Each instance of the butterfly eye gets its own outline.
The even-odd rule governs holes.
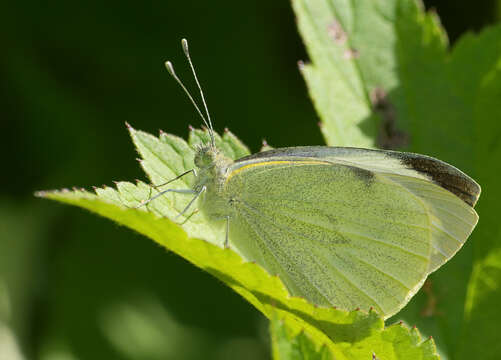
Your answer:
[[[209,150],[209,148],[205,148],[201,146],[200,147],[196,152],[194,157],[194,161],[195,165],[199,168],[203,168],[208,166],[212,164],[214,160],[214,156],[213,155]]]

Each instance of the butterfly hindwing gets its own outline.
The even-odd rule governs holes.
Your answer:
[[[403,186],[374,172],[362,168],[316,159],[301,159],[293,157],[272,157],[263,159],[235,162],[225,183],[227,195],[231,197],[233,210],[230,222],[230,241],[244,256],[261,264],[271,272],[279,275],[293,295],[303,296],[318,304],[334,305],[349,309],[374,307],[387,316],[397,312],[419,288],[429,272],[432,250],[432,228],[428,209],[418,197]]]

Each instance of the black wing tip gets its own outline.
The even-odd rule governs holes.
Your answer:
[[[457,196],[466,203],[472,207],[476,205],[481,192],[481,186],[470,177],[455,167],[447,163],[432,157],[418,154],[408,153],[390,152],[389,155],[398,159],[406,166],[430,178],[434,183],[451,192]]]

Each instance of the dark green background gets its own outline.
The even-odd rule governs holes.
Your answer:
[[[0,202],[0,321],[9,325],[15,333],[26,358],[39,358],[60,348],[80,359],[136,359],[115,348],[102,329],[102,313],[117,304],[127,304],[141,312],[146,298],[158,303],[177,323],[193,329],[198,335],[186,340],[186,347],[191,347],[191,358],[226,359],[260,359],[268,353],[266,322],[252,307],[215,279],[160,248],[151,241],[105,220],[73,208],[33,198],[33,190],[109,184],[114,180],[144,179],[124,124],[125,120],[139,129],[155,133],[160,129],[185,137],[190,124],[198,126],[200,121],[188,101],[163,67],[164,60],[172,60],[178,73],[196,93],[179,43],[182,36],[189,39],[192,53],[217,131],[228,127],[256,152],[263,137],[273,146],[323,144],[316,116],[297,68],[296,61],[308,59],[295,27],[293,14],[288,0],[260,1],[247,2],[225,1],[84,2],[50,1],[7,2],[0,4],[0,117],[2,168]],[[427,6],[436,9],[452,40],[468,29],[479,29],[497,18],[496,1],[442,1],[427,1]],[[184,359],[179,352],[171,358]]]

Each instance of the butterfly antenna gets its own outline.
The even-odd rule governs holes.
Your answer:
[[[211,138],[212,146],[215,147],[215,143],[214,132],[208,108],[203,92],[202,88],[200,84],[192,61],[190,55],[188,45],[188,43],[186,39],[182,39],[181,44],[182,42],[182,48],[191,68],[194,78],[198,87],[207,117],[209,126],[208,125],[209,133]]]
[[[194,106],[198,113],[202,119],[206,127],[210,128],[209,124],[191,95],[185,86],[175,73],[172,63],[169,61],[165,61],[165,65],[170,75],[174,78],[184,91]],[[211,134],[211,139],[214,144],[214,142],[213,137]]]

